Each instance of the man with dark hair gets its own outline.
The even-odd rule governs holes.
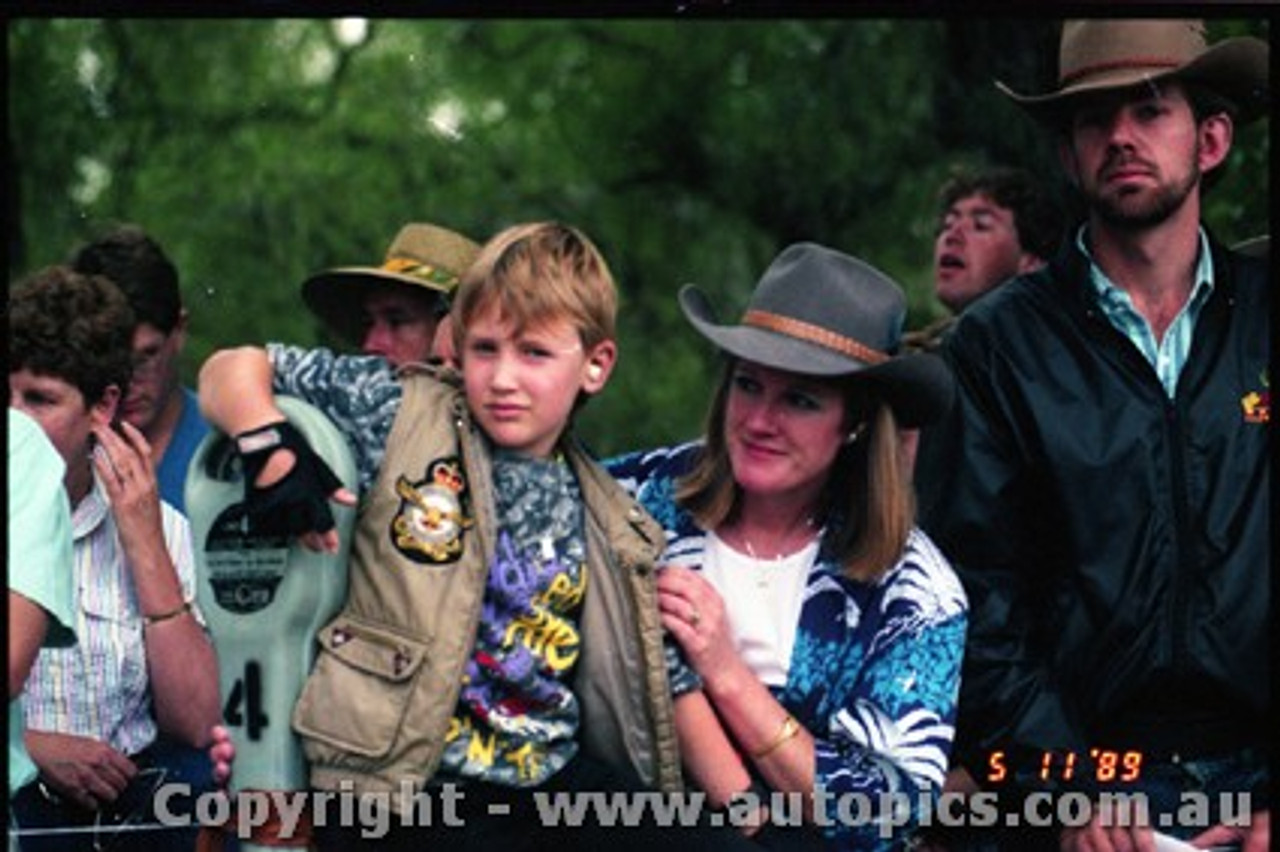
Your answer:
[[[415,222],[404,225],[389,246],[381,266],[353,266],[330,269],[309,277],[302,285],[302,299],[311,311],[344,340],[359,347],[363,354],[382,357],[395,367],[439,359],[447,363],[454,363],[450,325],[447,319],[451,295],[479,252],[480,246],[461,234],[441,226]]]
[[[935,288],[938,298],[956,315],[978,297],[1009,278],[1039,268],[1057,251],[1064,226],[1059,208],[1031,174],[1019,169],[998,166],[984,172],[955,174],[941,189],[938,234],[935,245]]]
[[[957,565],[972,607],[953,760],[1008,795],[1071,792],[1077,808],[1037,840],[1022,838],[1007,848],[1100,852],[1154,849],[1154,828],[1197,844],[1261,852],[1269,847],[1270,659],[1269,436],[1270,277],[1267,260],[1231,252],[1211,237],[1200,220],[1206,181],[1228,159],[1235,126],[1267,113],[1269,46],[1257,38],[1233,38],[1209,45],[1200,21],[1094,19],[1068,22],[1062,28],[1058,89],[1043,95],[1005,94],[1056,133],[1063,165],[1088,212],[1047,267],[1005,284],[968,309],[941,347],[957,378],[958,398],[947,419],[922,441],[919,483],[923,526]],[[1037,796],[1046,815],[1065,800]]]
[[[123,291],[137,320],[132,339],[133,377],[122,410],[122,417],[142,431],[152,450],[162,499],[185,513],[184,484],[190,458],[209,428],[201,416],[194,392],[180,384],[179,357],[185,342],[188,317],[181,300],[177,270],[157,243],[136,225],[125,225],[78,249],[70,264],[80,273],[105,275]]]
[[[1026,171],[1007,167],[995,167],[978,172],[956,172],[939,191],[938,225],[934,248],[934,286],[936,295],[952,315],[905,337],[904,344],[913,349],[935,351],[957,316],[975,300],[1012,277],[1040,268],[1056,251],[1063,235],[1063,218],[1060,209],[1036,179]]]

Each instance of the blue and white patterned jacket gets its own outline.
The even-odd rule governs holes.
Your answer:
[[[832,848],[865,850],[899,848],[906,833],[877,823],[877,818],[903,820],[902,807],[909,806],[913,823],[922,798],[935,794],[943,782],[952,741],[967,620],[966,596],[948,561],[921,530],[912,530],[902,557],[880,580],[866,584],[842,576],[839,567],[821,555],[808,577],[786,686],[773,690],[776,698],[815,738],[816,790],[822,791]],[[661,562],[700,570],[707,536],[674,500],[675,481],[690,469],[700,445],[691,444],[630,454],[606,462],[606,467],[664,527],[667,543]],[[672,683],[688,679],[675,670]]]

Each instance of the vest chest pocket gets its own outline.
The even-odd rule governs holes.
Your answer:
[[[394,744],[412,693],[416,675],[426,655],[426,644],[343,614],[325,626],[319,633],[320,652],[296,706],[293,722],[298,733],[319,743],[325,753],[332,747],[356,756],[375,758],[385,755]],[[321,754],[313,752],[313,743],[306,743],[307,756],[316,759]]]

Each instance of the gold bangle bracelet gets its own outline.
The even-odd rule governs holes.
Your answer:
[[[143,619],[144,627],[153,625],[171,620],[185,613],[190,611],[193,605],[191,601],[184,601],[181,606],[173,610],[153,615],[143,615]]]
[[[759,760],[773,753],[789,740],[799,734],[801,727],[797,721],[788,713],[781,722],[778,732],[772,741],[764,747],[753,754],[754,759]]]

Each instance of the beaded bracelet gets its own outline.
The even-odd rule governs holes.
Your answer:
[[[193,605],[191,601],[184,601],[181,606],[173,610],[153,615],[143,615],[143,619],[144,627],[153,625],[171,620],[185,613],[190,611]]]
[[[779,748],[786,742],[796,736],[800,731],[800,724],[788,713],[782,721],[777,734],[771,742],[753,754],[754,759],[759,760],[771,754]]]

